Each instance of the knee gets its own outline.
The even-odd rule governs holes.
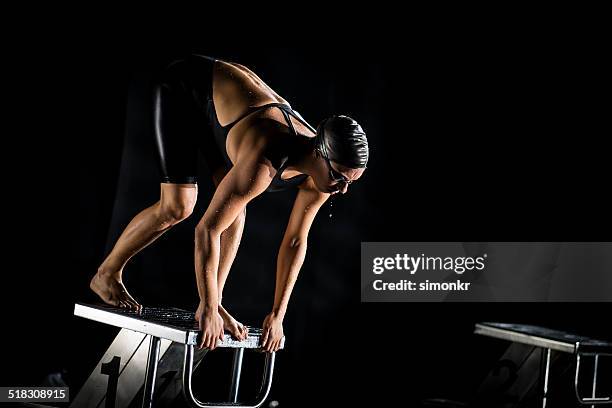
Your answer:
[[[160,216],[163,222],[173,225],[189,217],[193,212],[195,205],[195,199],[188,199],[175,200],[165,203],[162,201],[160,205]]]
[[[200,248],[221,237],[221,233],[217,227],[214,223],[208,222],[203,218],[198,224],[195,229],[195,245],[196,249]]]
[[[202,218],[196,227],[195,232],[195,237],[196,243],[200,242],[203,238],[208,237],[220,236],[224,234],[228,231],[232,234],[242,228],[245,222],[246,214],[246,209],[243,209],[236,217],[236,218],[232,224],[224,230],[220,228],[215,219],[207,218],[206,215]]]

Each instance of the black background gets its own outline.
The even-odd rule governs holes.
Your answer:
[[[114,330],[71,317],[74,301],[91,299],[87,284],[122,226],[138,210],[156,198],[157,186],[152,146],[126,157],[138,141],[146,139],[146,80],[152,70],[181,53],[193,51],[241,62],[254,70],[313,124],[333,113],[345,113],[357,119],[367,132],[372,156],[363,179],[321,213],[311,231],[308,253],[284,324],[289,348],[280,354],[272,395],[283,407],[311,403],[323,406],[337,402],[408,403],[433,395],[467,399],[503,349],[503,345],[472,335],[473,323],[485,320],[532,323],[612,339],[608,304],[361,304],[359,297],[359,246],[361,241],[609,241],[609,153],[602,119],[607,113],[601,100],[606,88],[604,57],[592,43],[569,36],[474,33],[431,27],[414,35],[361,39],[329,39],[301,44],[278,41],[240,41],[224,43],[203,33],[175,40],[153,32],[114,35],[109,31],[76,31],[38,53],[26,48],[18,84],[27,107],[16,130],[6,136],[12,147],[4,153],[17,163],[4,172],[8,189],[6,276],[5,297],[8,318],[2,385],[36,385],[50,372],[66,369],[72,386],[78,387],[113,337]],[[271,304],[276,251],[294,192],[266,195],[249,206],[245,234],[226,291],[230,310],[249,325],[260,325]],[[141,253],[126,270],[125,281],[136,298],[145,303],[191,307],[196,301],[191,257],[192,231],[213,190],[202,182],[197,209],[191,218]]]

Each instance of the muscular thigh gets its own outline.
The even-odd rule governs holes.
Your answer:
[[[188,207],[193,208],[197,200],[198,190],[197,184],[181,184],[161,183],[161,202],[162,206],[175,207]]]

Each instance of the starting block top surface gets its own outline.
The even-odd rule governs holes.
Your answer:
[[[195,313],[176,308],[160,308],[143,306],[142,312],[127,310],[103,304],[95,304],[75,303],[74,315],[118,327],[127,329],[184,344],[197,345],[200,333],[195,317]],[[255,349],[259,348],[262,335],[262,329],[248,326],[248,338],[242,341],[235,340],[230,334],[225,333],[223,341],[218,341],[218,347],[241,348],[250,348]],[[280,349],[284,348],[284,337]]]
[[[612,342],[598,340],[561,331],[549,329],[537,326],[528,325],[484,322],[476,325],[474,333],[487,336],[506,340],[555,350],[573,354],[595,354],[612,355]]]

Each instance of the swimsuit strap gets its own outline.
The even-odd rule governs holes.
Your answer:
[[[314,128],[308,123],[303,118],[299,113],[298,111],[294,110],[291,108],[289,108],[289,113],[293,116],[304,125],[309,128],[312,132],[316,134],[317,132],[315,128]]]
[[[314,128],[308,123],[303,118],[298,111],[294,110],[288,105],[281,103],[270,103],[257,107],[253,107],[249,108],[246,112],[237,119],[229,124],[222,127],[228,131],[234,126],[234,125],[247,116],[257,111],[272,107],[278,107],[283,114],[287,123],[290,127],[294,134],[297,135],[297,132],[294,127],[292,122],[289,117],[289,115],[293,116],[301,123],[310,129],[314,133],[316,134],[316,129]]]
[[[296,131],[292,122],[290,118],[289,114],[286,109],[279,106],[279,108],[281,111],[285,119],[292,131],[295,136],[297,136],[297,131]]]
[[[234,125],[247,116],[257,111],[265,109],[271,107],[276,107],[287,106],[281,103],[270,103],[261,106],[248,108],[246,112],[237,119],[229,124],[222,127],[229,131]]]

